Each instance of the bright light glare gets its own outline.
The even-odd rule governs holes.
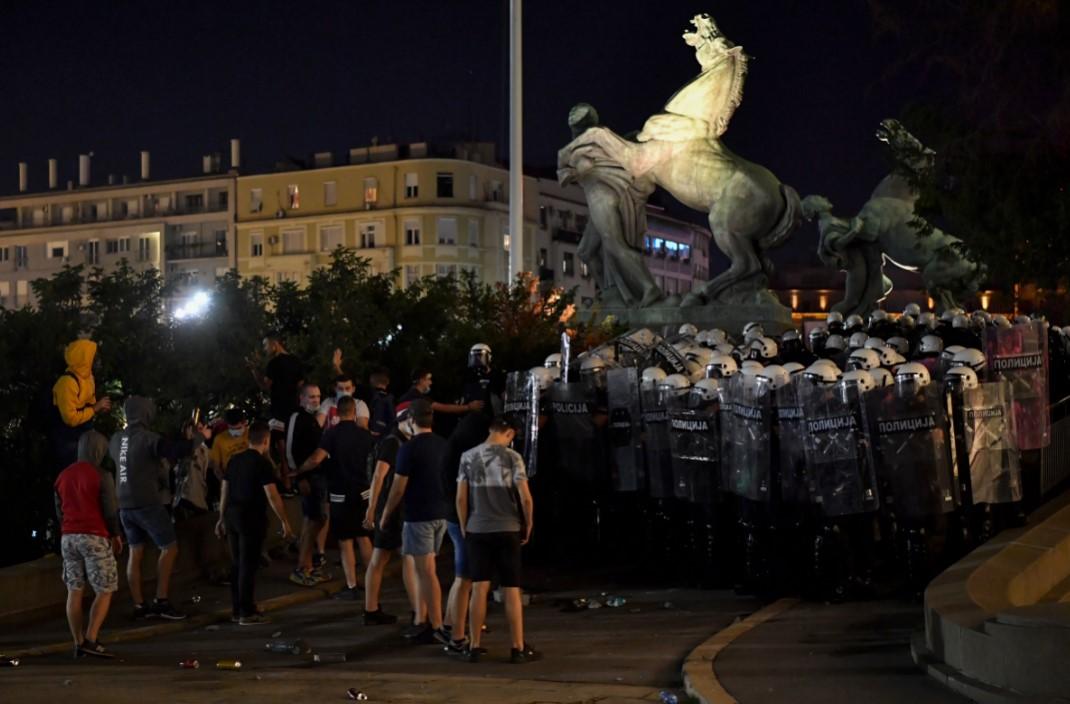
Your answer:
[[[176,308],[173,315],[176,320],[184,320],[203,316],[210,304],[210,297],[208,293],[204,291],[197,291],[182,305]]]

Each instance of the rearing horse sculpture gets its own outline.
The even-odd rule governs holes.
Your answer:
[[[650,117],[634,142],[623,138],[601,125],[586,130],[559,152],[559,167],[585,160],[616,162],[635,179],[661,186],[686,206],[707,213],[715,244],[731,260],[728,269],[693,289],[682,301],[682,305],[698,305],[711,300],[736,303],[763,303],[775,300],[767,289],[771,265],[764,252],[784,242],[800,222],[800,200],[795,190],[779,181],[769,170],[733,154],[719,141],[741,100],[747,60],[742,48],[727,41],[707,14],[691,19],[696,31],[684,33],[685,43],[694,47],[702,72],[670,98],[664,112]]]

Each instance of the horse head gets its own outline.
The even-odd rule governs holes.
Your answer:
[[[935,164],[935,152],[926,147],[903,126],[899,121],[892,118],[888,118],[881,121],[876,131],[876,138],[889,146],[902,164],[916,175],[921,175],[931,171]]]

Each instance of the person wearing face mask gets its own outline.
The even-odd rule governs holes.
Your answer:
[[[248,423],[242,412],[236,408],[231,408],[224,412],[225,431],[216,434],[212,442],[210,454],[210,466],[216,478],[221,482],[224,477],[227,466],[232,458],[239,453],[247,449],[249,445],[248,434]]]
[[[290,582],[310,587],[329,580],[329,576],[317,563],[323,560],[314,560],[314,550],[319,545],[321,557],[328,527],[326,478],[322,470],[318,469],[298,475],[296,471],[314,452],[319,446],[323,430],[315,419],[320,407],[320,390],[316,384],[304,384],[301,390],[300,401],[301,410],[292,413],[287,423],[286,438],[286,464],[291,468],[290,477],[297,480],[298,489],[301,495],[301,505],[303,518],[297,567],[290,576]]]
[[[325,429],[336,426],[340,419],[338,414],[337,405],[342,398],[354,397],[356,387],[353,378],[343,373],[338,375],[334,381],[334,396],[324,399],[317,413],[317,422]],[[359,399],[355,399],[356,407],[356,424],[365,430],[369,429],[370,412],[366,403]]]

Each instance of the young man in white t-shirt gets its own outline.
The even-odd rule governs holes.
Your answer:
[[[334,385],[335,395],[324,400],[319,409],[316,418],[322,428],[326,429],[337,425],[340,420],[337,411],[337,401],[344,397],[352,397],[355,391],[355,383],[349,375],[341,374],[335,378]],[[358,426],[368,430],[370,415],[369,408],[364,401],[356,399],[356,422]]]

